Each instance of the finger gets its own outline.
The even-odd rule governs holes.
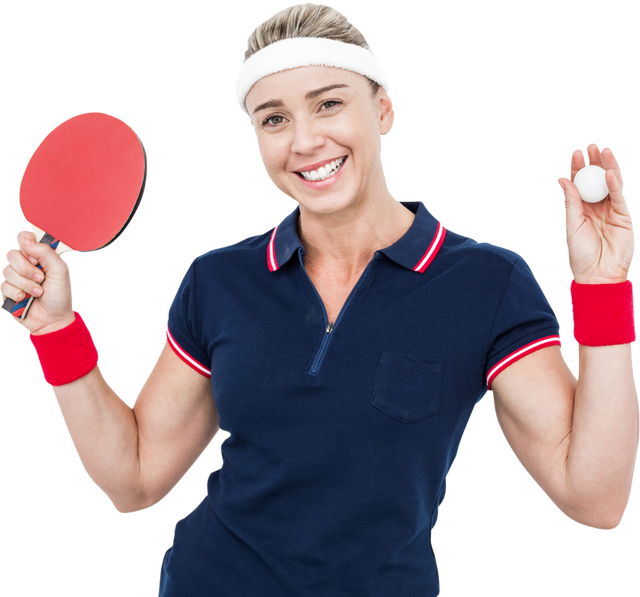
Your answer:
[[[66,269],[66,265],[60,257],[48,244],[44,243],[35,242],[34,237],[20,234],[22,253],[38,262],[43,269],[46,276],[61,277],[65,275]]]
[[[15,303],[20,302],[25,296],[24,291],[10,283],[4,275],[0,281],[0,297],[3,297],[9,298]],[[4,302],[4,298],[1,298],[0,302]]]
[[[583,203],[577,188],[571,181],[565,178],[560,178],[558,181],[564,192],[565,197],[565,201],[567,224],[568,231],[574,224],[582,219],[584,215]]]
[[[589,141],[584,147],[584,152],[587,163],[590,166],[599,166],[603,169],[602,160],[602,156],[600,153],[600,144],[596,141]]]
[[[33,244],[37,241],[34,233],[29,231],[23,231],[18,234],[18,240],[19,246],[22,252],[24,240],[30,240]],[[23,255],[30,261],[36,266],[37,261],[32,257],[30,257],[27,253],[23,251]]]
[[[623,196],[622,187],[613,169],[608,169],[605,174],[605,178],[609,191],[609,195],[612,205],[616,207],[620,211],[627,213],[626,203]]]
[[[4,265],[0,269],[0,273],[4,274],[12,271],[16,271],[21,274],[30,270],[36,268],[30,264],[26,256],[22,254],[22,253],[18,247],[9,247],[4,253]]]
[[[623,183],[620,168],[612,152],[609,148],[605,148],[601,153],[595,144],[590,144],[588,149],[590,165],[598,166],[606,170],[613,170],[620,185],[620,189],[622,189]]]
[[[28,228],[21,228],[17,230],[14,236],[15,242],[17,247],[22,251],[25,246],[25,240],[30,241],[35,245],[36,238],[35,234]]]
[[[39,292],[38,287],[45,277],[42,271],[30,264],[19,252],[14,249],[10,254],[4,265],[0,268],[0,272],[7,283],[18,290],[33,294],[34,289],[36,296]]]
[[[615,150],[611,145],[605,145],[600,153],[602,160],[602,167],[606,170],[613,170],[618,181],[623,189],[626,187],[625,177],[624,176],[624,170]]]
[[[3,303],[5,298],[10,298],[14,303],[18,303],[26,296],[24,292],[18,288],[10,284],[5,280],[0,281],[0,304]]]
[[[30,238],[34,242],[36,242],[36,236],[30,228],[18,228],[13,235],[13,239],[16,243],[16,247],[19,247],[22,243],[22,238]]]
[[[577,172],[581,169],[585,167],[585,163],[583,155],[580,150],[575,150],[572,156],[571,165],[571,181],[573,181]]]

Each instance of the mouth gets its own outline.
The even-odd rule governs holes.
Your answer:
[[[341,177],[344,166],[347,161],[347,155],[329,163],[326,168],[322,167],[315,171],[305,173],[304,175],[300,172],[296,172],[297,176],[305,186],[315,189],[323,189],[336,183]]]

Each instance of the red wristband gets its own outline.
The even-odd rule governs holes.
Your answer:
[[[636,339],[634,324],[632,287],[631,281],[615,284],[579,284],[573,281],[571,287],[574,322],[574,335],[579,344],[590,346],[604,346],[630,343]]]
[[[38,354],[46,381],[54,386],[64,385],[76,380],[90,372],[97,365],[98,355],[90,334],[84,322],[78,313],[75,312],[75,320],[69,326],[47,334],[30,336]]]

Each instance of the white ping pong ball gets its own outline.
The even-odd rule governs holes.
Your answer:
[[[583,168],[577,172],[574,179],[574,183],[578,189],[582,200],[591,203],[595,203],[603,200],[609,193],[605,178],[606,171],[599,166],[591,165]]]

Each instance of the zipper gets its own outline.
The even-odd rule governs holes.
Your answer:
[[[334,329],[353,298],[357,293],[359,287],[367,276],[370,269],[378,254],[377,250],[365,269],[343,305],[334,323],[329,321],[324,304],[317,290],[313,284],[304,267],[303,256],[304,252],[300,250],[299,255],[302,268],[310,285],[315,292],[322,309],[324,321],[324,332],[321,344],[314,358],[308,374],[313,376],[317,375],[330,343]]]

